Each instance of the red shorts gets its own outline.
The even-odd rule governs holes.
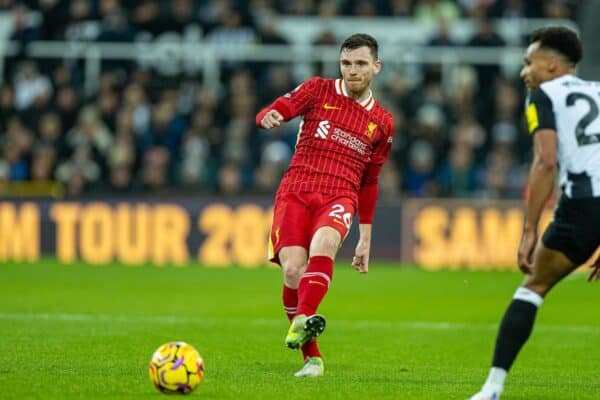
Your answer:
[[[291,246],[300,246],[308,249],[313,235],[320,227],[327,226],[336,229],[344,240],[350,229],[355,211],[355,202],[350,198],[346,196],[330,195],[319,193],[293,192],[277,193],[275,200],[273,219],[273,224],[271,229],[269,245],[269,260],[279,264],[278,254],[282,247]]]

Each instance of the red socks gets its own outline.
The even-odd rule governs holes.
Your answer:
[[[298,289],[293,289],[284,284],[283,287],[283,291],[282,295],[284,310],[290,322],[291,322],[296,314],[297,307],[298,301]]]
[[[315,314],[327,291],[332,278],[333,270],[333,260],[326,256],[312,256],[309,260],[308,266],[300,281],[298,289],[298,299],[297,314],[304,314],[308,316]]]

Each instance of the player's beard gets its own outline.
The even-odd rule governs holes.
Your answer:
[[[350,92],[354,95],[361,96],[367,91],[369,87],[370,81],[365,79],[362,79],[358,81],[346,81],[346,86],[349,92]]]

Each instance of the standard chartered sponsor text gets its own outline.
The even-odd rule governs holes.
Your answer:
[[[363,156],[366,152],[367,144],[363,142],[359,139],[353,136],[347,132],[337,127],[333,129],[333,134],[331,135],[331,139],[357,152]]]

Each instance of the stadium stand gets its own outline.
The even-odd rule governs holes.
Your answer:
[[[338,41],[350,32],[367,31],[380,39],[384,69],[376,88],[375,96],[395,114],[397,133],[391,160],[382,172],[381,189],[384,196],[519,198],[522,194],[531,147],[522,122],[523,87],[518,78],[524,35],[531,27],[544,24],[549,18],[573,25],[577,10],[577,1],[529,0],[407,0],[367,1],[363,0],[293,1],[136,0],[55,0],[33,1],[1,0],[0,47],[4,55],[0,77],[0,182],[60,183],[68,197],[112,191],[127,193],[187,191],[226,194],[273,192],[293,152],[297,125],[289,124],[273,133],[255,129],[253,116],[260,107],[313,74],[335,76]]]

